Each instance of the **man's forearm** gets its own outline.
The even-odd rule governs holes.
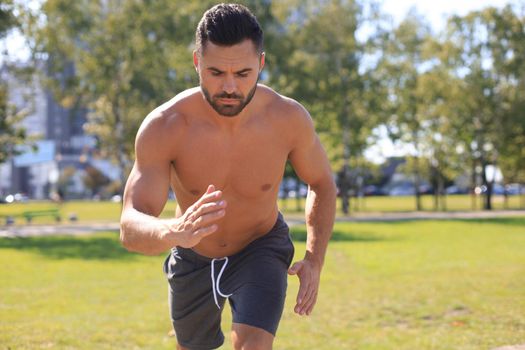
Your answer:
[[[121,222],[120,239],[124,247],[129,250],[147,255],[156,255],[168,250],[177,244],[170,239],[168,239],[169,227],[167,220],[148,215],[133,209],[129,209],[122,215]]]
[[[334,182],[328,181],[320,185],[310,186],[306,202],[305,212],[307,233],[306,252],[305,258],[316,262],[322,267],[327,246],[332,233],[335,216],[336,204],[336,188]]]

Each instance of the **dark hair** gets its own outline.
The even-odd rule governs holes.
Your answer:
[[[237,4],[226,4],[222,3],[211,8],[205,12],[197,27],[196,34],[196,51],[202,51],[208,41],[220,46],[232,46],[240,43],[246,39],[250,39],[259,53],[263,52],[263,32],[256,18],[247,7]]]

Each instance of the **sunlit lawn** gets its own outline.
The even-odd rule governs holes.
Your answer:
[[[519,218],[466,221],[421,221],[389,223],[338,223],[327,256],[317,308],[311,318],[302,318],[291,313],[298,284],[295,278],[291,278],[286,308],[274,349],[389,349],[490,349],[498,346],[525,343],[525,217]],[[174,339],[168,335],[170,328],[167,303],[167,286],[161,268],[164,256],[148,257],[128,253],[119,246],[116,232],[82,237],[0,238],[0,349],[174,349]],[[304,230],[299,227],[293,230],[298,259],[304,250]],[[225,331],[229,330],[230,318],[226,309],[224,324]],[[228,340],[223,349],[232,349]]]
[[[0,226],[4,222],[3,216],[21,214],[26,211],[58,208],[62,217],[63,221],[67,222],[73,213],[79,222],[100,221],[118,221],[121,209],[121,204],[112,202],[80,201],[67,201],[59,205],[51,202],[41,201],[43,202],[34,202],[7,204],[0,204]],[[392,197],[377,196],[361,198],[358,201],[351,199],[351,213],[394,212],[405,212],[415,210],[415,198],[411,196]],[[472,199],[469,195],[446,196],[447,211],[468,211],[473,210]],[[300,213],[304,208],[304,200],[288,199],[279,201],[279,206],[284,213]],[[525,196],[509,196],[508,209],[525,209]],[[433,196],[427,195],[422,197],[423,211],[434,211]],[[176,201],[168,201],[162,216],[168,217],[173,215],[176,205]],[[493,205],[495,210],[504,209],[504,203],[503,196],[494,196]],[[50,217],[38,217],[33,220],[34,224],[54,223],[54,219]],[[476,197],[474,201],[475,210],[481,210],[481,197]],[[20,217],[15,218],[15,224],[25,224],[25,220]],[[338,212],[340,212],[341,201],[337,200]]]

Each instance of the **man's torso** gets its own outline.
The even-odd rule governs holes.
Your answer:
[[[170,166],[170,184],[176,196],[178,205],[176,215],[180,216],[186,209],[203,195],[210,183],[222,192],[227,204],[225,217],[218,222],[218,230],[201,241],[194,249],[199,254],[212,257],[228,256],[239,251],[249,243],[269,231],[276,222],[278,211],[276,200],[286,161],[291,149],[285,114],[280,112],[279,104],[282,98],[267,87],[257,87],[258,98],[254,100],[257,113],[253,114],[234,130],[219,127],[203,113],[207,110],[202,107],[204,101],[199,90],[195,89],[182,99],[167,107],[166,117],[184,118],[184,122],[178,122],[178,139],[166,147],[176,147]]]

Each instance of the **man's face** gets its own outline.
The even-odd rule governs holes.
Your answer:
[[[238,115],[251,100],[255,94],[259,73],[264,64],[264,54],[260,55],[256,50],[254,44],[249,40],[245,40],[239,44],[227,47],[216,45],[208,41],[201,54],[194,52],[194,63],[199,75],[201,89],[206,99],[211,106],[220,116],[231,117]]]

